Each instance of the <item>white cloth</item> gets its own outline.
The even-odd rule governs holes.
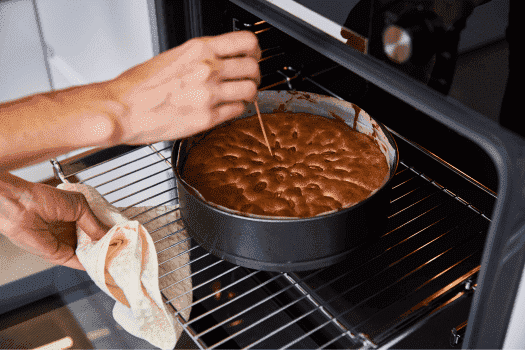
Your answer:
[[[116,301],[113,311],[113,317],[126,331],[162,349],[173,349],[183,329],[173,317],[176,311],[163,300],[159,287],[159,267],[155,245],[152,238],[144,226],[138,221],[131,221],[116,208],[108,203],[93,187],[81,184],[60,184],[57,188],[83,193],[95,215],[106,225],[111,228],[103,238],[94,242],[79,227],[77,231],[78,241],[76,252],[77,256],[91,278],[97,286]],[[177,276],[169,276],[171,285],[179,283],[175,292],[168,296],[178,298],[173,304],[178,308],[180,315],[187,320],[189,316],[191,300],[191,283],[189,263],[188,267],[177,270]],[[184,246],[184,237],[178,234],[178,251],[188,247],[189,242]],[[166,207],[148,211],[149,217],[161,212],[166,213]],[[175,265],[184,267],[189,259],[188,255]],[[184,280],[181,285],[179,281],[173,281],[173,277],[178,277]],[[162,238],[174,238],[169,233]],[[170,239],[164,239],[168,244]],[[171,268],[175,267],[171,261]],[[179,311],[186,308],[183,313]],[[171,286],[165,282],[165,286]]]

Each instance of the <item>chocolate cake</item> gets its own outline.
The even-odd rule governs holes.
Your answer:
[[[354,205],[365,199],[375,190],[382,186],[390,170],[386,159],[373,138],[356,131],[341,121],[304,113],[277,112],[279,113],[261,114],[274,156],[270,155],[263,136],[257,115],[233,121],[213,130],[190,149],[181,177],[209,202],[242,212],[262,215],[296,217],[312,217],[322,213]]]

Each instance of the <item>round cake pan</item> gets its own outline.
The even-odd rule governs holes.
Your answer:
[[[188,234],[201,246],[218,257],[235,264],[254,269],[272,271],[301,271],[321,268],[340,262],[358,246],[366,241],[375,239],[381,235],[386,219],[389,201],[388,183],[395,173],[398,163],[398,151],[396,143],[386,128],[352,103],[325,96],[301,92],[277,91],[265,91],[258,94],[258,102],[261,113],[284,112],[304,112],[329,118],[341,118],[351,127],[374,138],[385,156],[389,166],[389,173],[382,187],[370,195],[367,199],[353,206],[307,218],[276,217],[248,214],[221,207],[206,201],[198,191],[183,180],[182,176],[184,165],[191,147],[205,137],[207,132],[199,134],[175,143],[172,155],[172,164],[176,178],[181,217]],[[254,106],[250,104],[246,111],[239,119],[256,114]]]

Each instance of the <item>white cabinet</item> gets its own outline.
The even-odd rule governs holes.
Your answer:
[[[37,24],[31,0],[0,1],[0,102],[8,101],[32,94],[47,91],[51,88],[46,71],[45,62],[38,32]]]
[[[37,6],[42,25],[44,39],[50,50],[50,66],[57,89],[80,84],[102,81],[114,78],[125,70],[154,56],[154,48],[150,23],[151,13],[154,9],[148,6],[149,2],[142,0],[111,1],[101,0],[37,0]]]
[[[46,69],[43,49],[41,45],[34,9],[31,0],[0,1],[0,102],[12,100],[36,93],[49,91],[51,87]],[[22,169],[12,172],[16,175],[31,181],[38,181],[54,176],[50,164],[38,164],[26,169]]]
[[[36,93],[73,86],[112,79],[127,69],[147,60],[158,53],[158,44],[156,23],[153,0],[120,0],[116,1],[96,0],[36,0],[36,8],[42,31],[42,42],[39,33],[33,2],[29,0],[9,0],[0,2],[0,102],[11,100]],[[13,174],[34,182],[53,177],[53,171],[49,161],[26,168],[15,170]],[[49,71],[46,70],[46,61],[43,54],[46,52]],[[72,155],[72,153],[59,157],[59,159]]]

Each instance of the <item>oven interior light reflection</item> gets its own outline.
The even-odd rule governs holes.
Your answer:
[[[68,336],[68,337],[63,338],[47,344],[37,348],[34,349],[36,350],[47,350],[66,349],[70,348],[73,346],[73,342],[72,338]]]

